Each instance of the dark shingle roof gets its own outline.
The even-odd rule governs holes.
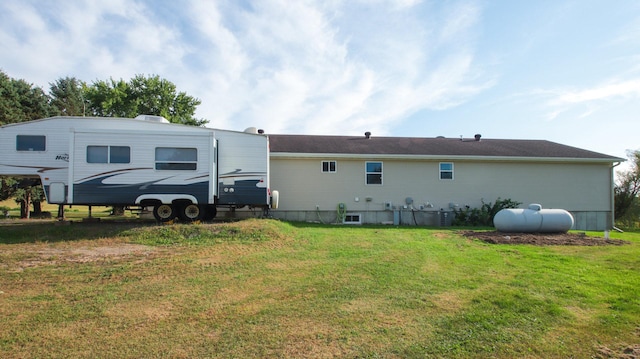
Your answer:
[[[405,155],[430,156],[524,157],[539,158],[559,158],[592,159],[615,162],[623,159],[603,154],[544,140],[524,140],[482,139],[478,142],[474,139],[401,137],[396,137],[334,136],[296,135],[269,135],[271,153],[312,154],[374,155]]]

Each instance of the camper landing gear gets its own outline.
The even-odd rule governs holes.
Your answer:
[[[156,219],[157,220],[161,222],[167,222],[173,220],[176,216],[176,212],[173,206],[168,204],[160,204],[153,207],[153,214]]]

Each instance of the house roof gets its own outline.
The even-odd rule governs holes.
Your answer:
[[[479,157],[485,158],[490,157],[507,159],[512,158],[548,159],[553,160],[569,159],[604,162],[613,162],[624,161],[624,159],[544,140],[479,139],[403,137],[329,136],[303,135],[269,135],[271,155],[342,155],[358,157],[362,155],[377,156],[398,156],[443,158]]]

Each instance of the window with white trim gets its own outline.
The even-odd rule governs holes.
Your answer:
[[[185,148],[163,147],[157,147],[155,150],[155,170],[197,170],[197,148]]]
[[[450,162],[441,162],[439,165],[439,178],[442,180],[453,180],[454,178],[454,164]]]
[[[366,165],[366,185],[382,185],[383,166],[383,162],[366,162],[365,167]]]
[[[322,173],[333,173],[337,172],[337,162],[335,161],[322,161]]]

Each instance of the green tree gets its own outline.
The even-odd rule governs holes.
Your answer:
[[[183,92],[177,92],[176,87],[173,83],[156,75],[148,77],[137,75],[129,81],[110,79],[106,81],[96,81],[85,90],[85,96],[88,102],[88,110],[93,116],[110,117],[135,117],[141,114],[162,116],[170,122],[188,125],[201,126],[208,122],[203,119],[198,119],[194,117],[197,106],[202,102],[198,99],[190,96]]]
[[[67,116],[84,116],[86,112],[86,103],[84,97],[84,89],[87,85],[85,83],[73,77],[64,77],[66,78],[61,78],[50,84],[50,90],[49,94],[51,99],[50,102],[52,108],[58,115]]]
[[[50,99],[46,93],[40,88],[28,83],[24,80],[19,80],[13,79],[8,76],[4,72],[0,71],[0,125],[22,122],[48,117],[57,113],[50,104]],[[36,214],[40,212],[40,204],[45,198],[40,184],[32,181],[22,181],[15,178],[10,178],[6,177],[2,179],[0,191],[0,198],[5,199],[11,197],[15,197],[16,202],[20,204],[22,209],[22,217],[29,217],[29,208],[32,203]]]
[[[614,188],[614,208],[616,221],[623,221],[633,225],[638,221],[640,205],[638,195],[640,192],[640,150],[635,151],[628,151],[628,157],[630,161],[630,168],[626,171],[621,171],[617,173],[618,177],[617,182]]]
[[[19,80],[13,79],[8,76],[4,72],[0,71],[0,125],[22,122],[47,117],[55,113],[52,109],[49,103],[49,98],[45,92],[40,88],[28,83],[24,80]]]

